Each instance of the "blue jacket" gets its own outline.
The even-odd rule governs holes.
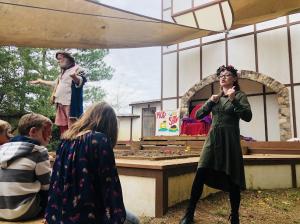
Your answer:
[[[73,81],[72,80],[71,91],[71,98],[70,111],[70,115],[69,113],[70,118],[78,118],[82,115],[83,111],[83,87],[84,85],[87,81],[87,79],[84,71],[80,71],[78,75],[82,77],[82,84],[80,87],[76,86],[75,82]]]

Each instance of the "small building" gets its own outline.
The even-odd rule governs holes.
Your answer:
[[[161,110],[161,100],[157,99],[158,100],[154,100],[134,102],[129,105],[131,108],[132,114],[118,115],[119,122],[119,141],[139,141],[141,137],[148,136],[155,136],[155,112]]]

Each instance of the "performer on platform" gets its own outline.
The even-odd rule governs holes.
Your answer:
[[[56,53],[56,58],[59,64],[61,71],[58,78],[54,81],[48,81],[40,79],[35,80],[30,82],[32,84],[43,84],[49,86],[54,87],[53,92],[51,98],[51,103],[56,104],[56,112],[55,125],[59,126],[61,135],[80,117],[83,112],[83,86],[87,80],[83,69],[75,63],[75,59],[69,53],[62,51]]]
[[[211,96],[211,97],[200,110],[196,113],[196,117],[200,119],[212,112],[213,117],[212,126],[205,142],[202,152],[193,184],[189,204],[187,210],[183,218],[181,219],[180,224],[189,224],[193,222],[196,205],[202,194],[204,184],[214,188],[229,192],[231,208],[230,220],[232,224],[239,224],[239,209],[241,197],[239,192],[246,189],[244,167],[242,153],[240,142],[240,138],[239,119],[250,122],[252,118],[251,108],[245,93],[241,91],[238,82],[237,70],[232,66],[222,66],[217,70],[217,74],[221,88],[220,94]]]

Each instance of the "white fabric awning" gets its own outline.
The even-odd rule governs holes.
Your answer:
[[[185,26],[171,23],[122,10],[98,3],[94,0],[0,0],[0,46],[10,45],[32,47],[61,48],[129,48],[155,46],[166,46],[198,38],[217,33],[214,31],[210,31],[193,27]],[[233,29],[272,19],[293,13],[299,12],[300,6],[300,0],[231,0],[227,1],[223,0],[217,1],[215,0],[211,2],[219,2],[227,7],[227,12],[224,7],[225,23]],[[202,24],[205,24],[206,12],[196,16]],[[226,18],[230,18],[229,7],[226,2],[228,2],[232,11],[233,19],[227,21]],[[215,24],[210,20],[210,26],[201,26],[207,29]],[[186,20],[193,17],[189,16],[181,19]],[[221,30],[219,28],[211,30]]]
[[[187,40],[189,40],[214,33],[210,31],[201,30],[171,23],[121,10],[95,2],[83,0],[0,0],[0,45],[11,45],[33,47],[62,48],[126,48],[170,45]]]

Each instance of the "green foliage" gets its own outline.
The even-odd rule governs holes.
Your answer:
[[[53,124],[52,133],[52,138],[48,146],[47,147],[49,151],[56,151],[59,145],[60,141],[60,132],[58,126],[54,125]]]
[[[113,75],[114,69],[106,64],[103,60],[104,58],[109,52],[108,50],[98,49],[87,49],[83,50],[76,50],[73,54],[74,58],[76,59],[77,63],[88,69],[88,73],[89,81],[94,81],[109,80],[111,79]]]
[[[92,87],[90,87],[85,90],[84,99],[85,101],[89,101],[93,103],[98,102],[100,102],[105,96],[105,91],[102,89],[98,87],[90,86]]]
[[[57,50],[50,49],[7,47],[0,47],[0,118],[7,120],[16,128],[19,118],[24,114],[30,112],[40,113],[54,120],[55,111],[55,107],[51,105],[49,100],[52,90],[47,87],[40,85],[32,85],[28,82],[40,78],[46,80],[55,80],[60,71],[55,58],[55,54]],[[84,100],[87,102],[97,102],[102,100],[105,95],[104,91],[100,86],[96,86],[94,82],[112,78],[114,70],[103,61],[104,57],[109,53],[108,50],[95,49],[87,50],[71,49],[67,51],[72,52],[74,57],[79,65],[86,69],[88,81],[84,88]],[[56,150],[59,143],[59,130],[57,126],[53,127],[52,139],[49,146],[49,150]]]
[[[28,81],[39,78],[47,80],[55,80],[59,73],[59,69],[54,56],[56,51],[51,49],[6,47],[0,47],[0,115],[9,115],[13,116],[20,115],[31,111],[42,114],[49,117],[54,115],[55,108],[49,104],[49,98],[52,91],[47,87],[41,85],[37,86],[30,85]],[[103,60],[105,56],[109,53],[108,50],[97,49],[85,50],[70,50],[73,54],[78,64],[87,70],[88,78],[90,82],[98,81],[107,79],[111,79],[114,71],[113,68],[105,64]],[[99,87],[92,86],[88,83],[85,87],[84,100],[94,102],[99,101],[105,96],[105,92]]]

